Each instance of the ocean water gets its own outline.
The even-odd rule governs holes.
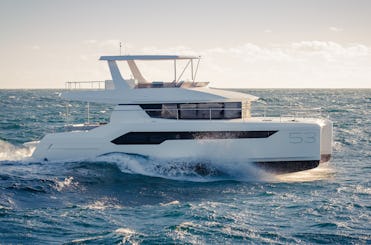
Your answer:
[[[198,164],[196,160],[164,161],[123,154],[115,154],[98,158],[92,161],[45,163],[32,161],[29,157],[35,147],[33,141],[40,140],[45,134],[62,131],[65,123],[66,103],[58,97],[60,90],[0,90],[0,244],[43,244],[47,243],[84,244],[293,244],[301,243],[312,244],[371,244],[371,149],[370,145],[371,123],[370,107],[371,99],[371,90],[285,90],[281,89],[263,90],[243,90],[260,97],[264,103],[276,105],[298,105],[310,107],[321,107],[334,123],[333,157],[331,161],[312,170],[282,175],[267,174],[246,164],[232,165],[222,159],[217,163],[210,162],[201,174],[197,169]],[[91,121],[108,121],[112,106],[91,104]],[[69,121],[83,123],[86,119],[84,103],[71,103]]]

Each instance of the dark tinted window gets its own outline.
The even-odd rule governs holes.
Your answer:
[[[162,104],[142,104],[144,105],[140,105],[142,109],[144,109],[149,116],[156,118],[161,118],[162,110]]]
[[[180,131],[178,132],[130,132],[119,137],[111,141],[112,143],[120,145],[133,144],[160,144],[167,140],[186,140],[193,139],[197,140],[208,139],[232,139],[255,138],[266,138],[272,135],[278,131]]]
[[[224,103],[190,103],[168,104],[146,104],[141,106],[146,112],[150,116],[156,118],[179,119],[230,119],[241,118],[242,115],[241,110],[241,102],[228,102]]]

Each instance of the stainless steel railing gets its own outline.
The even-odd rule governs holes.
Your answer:
[[[145,112],[150,116],[154,118],[158,118],[180,120],[221,120],[240,119],[244,121],[247,121],[256,119],[264,121],[295,121],[301,118],[325,118],[327,113],[321,108],[308,108],[300,106],[254,106],[250,109],[240,108],[176,108],[172,109],[168,108],[158,109],[144,109],[120,108],[119,111],[128,112]],[[90,112],[90,107],[88,104],[87,109],[88,113],[86,122],[81,125],[81,116],[80,118],[80,124],[73,124],[71,119],[69,110],[67,105],[66,120],[66,126],[71,130],[75,129],[88,130],[102,125],[102,123],[97,122],[97,118],[91,117]],[[79,117],[82,114],[79,111]]]
[[[70,81],[65,83],[65,89],[72,90],[84,89],[91,90],[102,90],[106,89],[106,81]]]
[[[183,119],[192,119],[192,116],[198,117],[194,119],[206,119],[210,120],[215,119],[233,119],[240,118],[244,119],[253,118],[264,118],[268,119],[277,118],[289,118],[293,120],[300,118],[323,118],[327,116],[325,112],[321,107],[315,108],[310,108],[286,106],[254,106],[250,109],[246,109],[247,113],[244,113],[244,109],[238,108],[188,108],[166,109],[120,109],[120,111],[144,111],[151,116],[155,118],[176,119],[178,120]]]
[[[275,118],[273,117],[288,118],[286,117],[292,118],[295,120],[297,118],[315,118],[319,118],[328,117],[328,116],[323,108],[319,107],[315,108],[311,108],[300,106],[270,106],[266,105],[268,106],[252,106],[250,112],[252,117]]]

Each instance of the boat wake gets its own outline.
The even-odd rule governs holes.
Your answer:
[[[76,164],[82,167],[97,168],[112,167],[113,163],[122,173],[135,174],[152,177],[157,177],[174,180],[202,182],[230,180],[247,181],[263,181],[272,179],[272,175],[264,172],[251,164],[236,162],[232,163],[219,158],[212,161],[207,159],[191,158],[168,159],[160,158],[152,158],[140,155],[120,153],[109,153],[87,161],[47,162],[41,163],[45,171],[51,171],[62,164],[66,170],[70,167],[76,167]],[[0,162],[15,162],[18,164],[23,163],[34,162],[31,156],[36,147],[37,142],[28,142],[22,145],[17,146],[5,141],[0,140]]]
[[[262,170],[247,162],[230,162],[226,160],[220,159],[211,160],[207,159],[191,158],[167,159],[161,158],[153,158],[140,155],[117,153],[111,153],[99,157],[95,160],[116,164],[120,171],[126,173],[139,174],[154,177],[158,177],[179,180],[202,182],[230,180],[245,181],[263,181],[271,179],[272,175]]]
[[[46,162],[42,164],[45,168],[55,169],[51,165],[56,166],[61,163],[66,169],[71,162],[74,166],[80,162],[84,166],[89,165],[92,167],[99,163],[96,167],[101,168],[114,164],[122,173],[135,174],[152,177],[158,177],[168,179],[184,181],[203,182],[224,181],[228,180],[239,181],[288,182],[300,182],[313,181],[331,178],[334,172],[328,164],[321,164],[318,168],[306,171],[279,175],[267,172],[248,162],[237,161],[233,162],[224,158],[213,159],[187,158],[171,159],[147,157],[142,155],[119,153],[109,153],[88,161]],[[0,140],[0,161],[13,162],[34,162],[31,156],[36,147],[37,142],[28,142],[17,146],[5,141]]]
[[[28,142],[17,146],[5,141],[1,140],[0,141],[0,161],[17,161],[24,160],[30,157],[35,149],[36,147],[37,142]]]

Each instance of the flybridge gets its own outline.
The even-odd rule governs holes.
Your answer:
[[[127,61],[130,69],[133,76],[136,81],[137,88],[162,87],[158,84],[151,85],[151,83],[146,80],[139,70],[135,61],[139,60],[144,61],[156,61],[173,60],[174,66],[174,80],[166,87],[180,87],[184,81],[180,83],[182,76],[189,66],[190,67],[191,75],[191,81],[187,81],[188,87],[192,87],[193,86],[197,87],[201,85],[196,86],[195,82],[201,56],[192,56],[170,55],[128,55],[126,56],[101,56],[99,60],[104,60],[108,62],[113,80],[116,87],[123,87],[122,82],[118,83],[115,83],[115,80],[123,80],[117,66],[116,61]],[[188,60],[188,61],[178,76],[177,65],[177,60]],[[198,60],[195,68],[194,60]],[[206,84],[202,86],[206,86]]]
[[[107,61],[109,66],[112,77],[112,81],[76,82],[67,82],[65,87],[68,89],[113,89],[111,88],[119,89],[142,88],[163,88],[180,87],[184,88],[199,87],[204,87],[208,85],[208,82],[196,82],[196,77],[201,57],[199,56],[173,55],[127,55],[125,56],[101,56],[99,60]],[[174,79],[169,82],[157,81],[153,82],[149,81],[143,76],[136,63],[136,61],[173,61],[174,65]],[[134,79],[127,79],[123,78],[115,61],[127,61],[129,68]],[[191,80],[182,80],[183,75],[187,69],[191,72]],[[188,61],[180,72],[178,71],[179,65],[176,60],[183,60]],[[180,63],[184,65],[184,62]]]
[[[231,102],[242,101],[252,101],[257,99],[257,97],[242,93],[212,89],[207,87],[208,82],[200,82],[196,81],[196,77],[200,60],[200,56],[164,55],[127,55],[125,56],[101,56],[100,60],[107,61],[112,79],[100,82],[92,82],[88,83],[80,82],[68,82],[65,87],[71,90],[83,88],[96,91],[71,91],[62,93],[62,97],[66,99],[90,102],[118,104],[129,104],[133,105],[144,104],[183,103]],[[172,61],[174,64],[174,78],[170,81],[149,81],[143,76],[136,63],[137,60],[144,61]],[[123,78],[117,64],[118,61],[127,61],[133,79]],[[183,80],[182,77],[186,70],[191,72],[191,79]],[[178,69],[181,65],[184,66],[179,72]],[[179,64],[176,62],[180,60],[184,60]]]

